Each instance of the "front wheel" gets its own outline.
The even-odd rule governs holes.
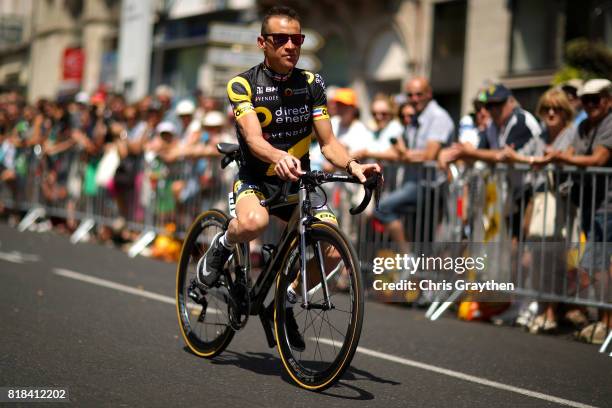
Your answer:
[[[196,266],[198,262],[208,249],[214,236],[222,230],[229,219],[223,212],[216,210],[209,210],[199,215],[190,228],[184,241],[177,267],[176,301],[180,330],[186,344],[192,352],[199,356],[211,358],[219,354],[228,346],[234,335],[230,317],[230,291],[232,276],[229,272],[220,277],[218,286],[208,289],[199,288],[196,282]],[[230,264],[237,259],[233,256],[234,261],[230,260]]]
[[[278,349],[285,370],[296,383],[303,388],[315,391],[321,391],[334,384],[350,365],[359,341],[364,313],[363,286],[358,259],[353,248],[340,230],[336,227],[327,223],[318,222],[311,225],[307,233],[306,251],[307,285],[307,297],[310,307],[303,308],[302,278],[300,273],[301,261],[298,239],[296,239],[289,250],[289,254],[278,276],[275,299],[275,327]],[[293,347],[290,342],[291,330],[295,331],[296,322],[298,331],[305,343],[304,349]],[[297,301],[291,310],[287,308],[288,290],[290,285],[298,296]],[[293,314],[295,322],[290,321]]]

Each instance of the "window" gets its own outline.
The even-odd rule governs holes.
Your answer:
[[[339,35],[333,34],[325,39],[325,46],[318,51],[317,55],[322,64],[320,72],[324,78],[327,85],[344,86],[348,86],[352,79],[349,72],[349,51],[347,45]]]
[[[522,73],[539,70],[552,69],[558,66],[560,59],[560,44],[558,44],[558,31],[562,15],[563,2],[556,0],[541,0],[537,1],[527,0],[516,0],[513,3],[512,42],[510,70],[514,73]]]

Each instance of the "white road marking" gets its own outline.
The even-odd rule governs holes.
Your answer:
[[[58,275],[65,277],[100,286],[126,293],[173,305],[177,304],[175,298],[148,291],[99,278],[62,268],[54,268],[53,272]],[[207,309],[207,313],[221,313],[216,309],[211,307]],[[195,307],[195,304],[190,302],[187,306]]]
[[[12,251],[10,252],[0,252],[0,260],[6,261],[19,264],[23,264],[26,262],[35,262],[39,261],[40,257],[34,254],[28,254],[17,251]]]
[[[462,380],[471,382],[486,386],[527,396],[567,406],[578,408],[597,408],[593,406],[573,401],[518,387],[513,386],[452,370],[404,358],[358,346],[356,352],[384,360],[433,372]],[[53,268],[54,273],[61,276],[81,281],[135,295],[173,305],[175,305],[175,299],[171,297],[125,285],[61,268]],[[329,345],[333,345],[332,340],[324,338],[318,338],[319,342]],[[214,310],[207,310],[214,313],[220,311]]]
[[[479,377],[448,369],[404,358],[358,346],[356,352],[384,360],[425,370],[467,381],[506,391],[512,392],[534,398],[556,403],[562,405],[579,408],[597,408],[593,406],[561,398],[530,390],[505,384]],[[333,345],[332,340],[325,338],[318,338],[319,342],[329,345]],[[317,340],[314,337],[310,340]]]

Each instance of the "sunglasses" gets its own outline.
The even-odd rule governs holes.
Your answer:
[[[485,103],[485,109],[489,110],[502,107],[505,103],[505,101],[501,101],[503,102],[491,102]]]
[[[303,43],[305,38],[305,34],[296,34],[274,33],[266,33],[261,36],[265,38],[268,37],[272,37],[272,42],[275,47],[279,47],[285,45],[291,38],[291,41],[294,45],[300,47]]]
[[[386,111],[371,111],[372,116],[390,116],[391,114],[390,112]]]
[[[541,115],[542,114],[545,114],[549,112],[551,109],[554,113],[558,113],[562,111],[562,110],[560,107],[556,106],[543,105],[540,110]]]
[[[585,95],[580,98],[583,105],[599,105],[601,101],[601,96],[599,95]]]

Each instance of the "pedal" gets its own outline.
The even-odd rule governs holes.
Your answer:
[[[276,342],[273,325],[274,323],[274,301],[269,306],[265,308],[260,311],[259,315],[264,331],[269,348],[274,348],[276,346]]]

